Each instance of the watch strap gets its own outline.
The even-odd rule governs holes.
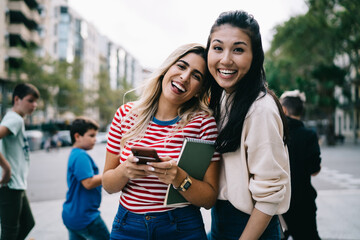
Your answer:
[[[173,184],[173,188],[177,190],[184,191],[189,190],[187,189],[191,186],[192,182],[188,174],[186,177],[180,185],[179,187],[175,187]]]

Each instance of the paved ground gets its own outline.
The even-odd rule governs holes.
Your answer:
[[[318,226],[320,235],[322,239],[333,240],[360,240],[360,222],[359,218],[360,208],[360,176],[359,172],[360,156],[360,146],[347,145],[331,148],[322,148],[323,164],[322,172],[315,178],[313,182],[318,191],[317,205],[318,207]],[[67,239],[67,232],[62,222],[61,215],[61,211],[63,200],[53,200],[49,201],[34,201],[30,203],[36,220],[36,226],[29,235],[28,239],[33,238],[36,240],[59,240]],[[101,215],[110,229],[115,212],[116,213],[119,194],[109,195],[104,192],[101,207]],[[203,213],[206,229],[208,230],[210,226],[210,218],[209,211],[204,210]],[[344,164],[339,163],[339,158],[345,160],[342,160]]]

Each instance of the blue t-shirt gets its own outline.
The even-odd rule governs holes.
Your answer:
[[[81,184],[82,180],[93,177],[93,176],[98,174],[99,170],[92,158],[87,154],[85,150],[77,148],[73,148],[70,154],[68,162],[67,177],[68,190],[66,196],[66,200],[63,206],[62,218],[65,225],[69,228],[75,230],[83,229],[91,223],[100,215],[99,208],[101,201],[101,186],[88,190]]]

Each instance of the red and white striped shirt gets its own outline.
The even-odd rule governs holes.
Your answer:
[[[148,147],[155,148],[160,157],[168,156],[177,161],[179,156],[183,141],[187,138],[194,138],[208,140],[215,140],[218,134],[215,118],[202,115],[197,115],[185,126],[174,134],[173,130],[177,127],[178,122],[170,121],[162,121],[155,119],[151,121],[145,133],[145,136],[139,141],[130,141],[125,144],[124,148],[120,148],[120,141],[124,133],[129,130],[134,123],[134,118],[125,117],[132,107],[134,103],[129,103],[120,107],[115,114],[108,135],[107,150],[111,153],[120,155],[120,164],[125,161],[131,152],[130,147],[135,146]],[[170,210],[175,207],[164,207],[163,204],[165,197],[167,188],[167,184],[160,182],[156,176],[147,176],[147,177],[135,179],[130,179],[122,191],[120,198],[120,204],[130,211],[137,213],[157,212]],[[215,152],[212,161],[216,161],[220,160],[220,154]],[[193,159],[196,160],[196,155]]]

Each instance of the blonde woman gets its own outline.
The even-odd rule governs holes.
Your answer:
[[[217,136],[217,130],[215,121],[207,107],[209,85],[205,57],[205,50],[203,46],[198,44],[187,44],[178,48],[167,58],[163,64],[148,80],[144,86],[142,95],[138,101],[123,105],[117,110],[111,125],[107,146],[106,160],[103,177],[103,188],[110,193],[121,192],[118,211],[114,220],[110,239],[207,239],[199,207],[211,208],[215,202],[218,192],[218,176],[219,154],[215,153],[202,181],[195,179],[176,165],[183,141],[187,137],[210,140],[215,140]],[[136,164],[139,160],[132,155],[130,150],[131,146],[154,147],[162,161],[157,163],[145,164]],[[168,184],[172,184],[191,203],[176,207],[165,207],[163,204]]]

